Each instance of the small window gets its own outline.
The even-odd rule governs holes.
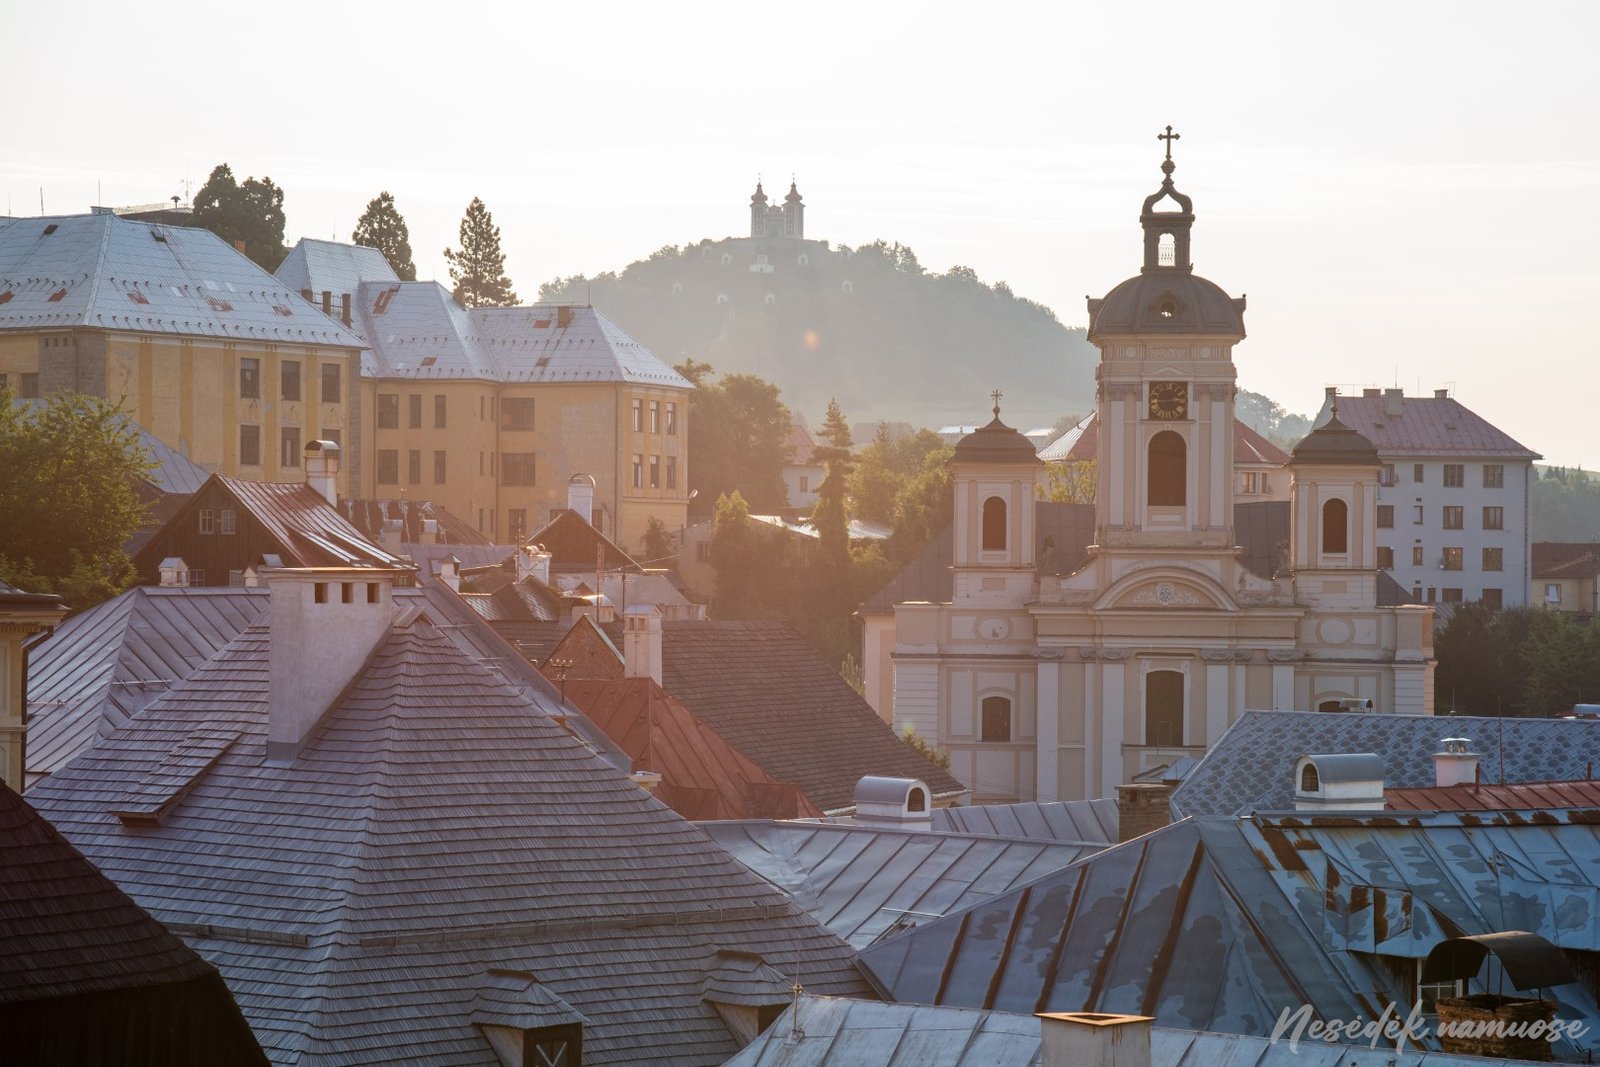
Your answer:
[[[1320,784],[1318,772],[1314,764],[1308,762],[1301,771],[1300,793],[1317,793],[1320,789]]]
[[[1412,551],[1412,566],[1420,566],[1424,565],[1424,548],[1420,545],[1414,545]]]
[[[652,454],[649,458],[649,488],[654,489],[660,488],[660,457]]]
[[[1559,583],[1547,583],[1544,588],[1544,599],[1546,603],[1557,604],[1561,602],[1561,587]]]
[[[1332,499],[1325,503],[1322,510],[1322,551],[1326,554],[1345,554],[1349,552],[1348,539],[1348,507],[1344,501],[1339,499]]]
[[[1484,588],[1481,593],[1480,601],[1484,607],[1493,610],[1500,610],[1503,606],[1503,591],[1498,588]]]
[[[409,394],[408,399],[408,428],[415,429],[421,429],[423,422],[423,398],[421,394]]]
[[[1442,568],[1447,571],[1461,571],[1463,567],[1463,549],[1459,547],[1445,547],[1442,551]]]
[[[1443,483],[1445,487],[1464,487],[1464,464],[1444,464]]]
[[[650,433],[657,434],[661,432],[660,414],[660,401],[651,400],[649,406],[649,419]]]
[[[677,488],[677,466],[676,457],[666,457],[666,488],[670,490]]]
[[[666,427],[665,432],[669,435],[676,435],[678,431],[677,424],[677,404],[674,402],[668,402],[666,406]]]
[[[1483,507],[1482,512],[1483,530],[1502,530],[1504,526],[1504,508],[1499,506]]]
[[[407,485],[412,486],[420,485],[422,481],[422,452],[418,450],[408,450]]]
[[[1460,506],[1445,506],[1442,510],[1442,524],[1444,530],[1459,530],[1464,528],[1464,508]]]
[[[327,598],[328,594],[327,583],[322,582],[314,583],[314,603],[323,604],[327,603]]]
[[[1382,467],[1379,484],[1386,487],[1393,487],[1396,483],[1396,472],[1394,463],[1385,463]]]
[[[632,428],[634,432],[643,432],[644,427],[643,400],[635,397],[632,401]]]
[[[1377,505],[1376,510],[1376,524],[1377,528],[1384,529],[1394,528],[1394,509],[1393,505]]]
[[[1482,550],[1481,570],[1488,572],[1496,572],[1503,571],[1503,548],[1496,547],[1490,548],[1485,546]]]
[[[1379,570],[1393,570],[1394,566],[1394,551],[1392,547],[1384,546],[1379,546],[1376,551],[1377,566]]]
[[[342,377],[340,365],[335,363],[326,363],[321,366],[321,394],[322,402],[335,404],[341,402],[342,388]]]
[[[39,384],[39,376],[37,372],[20,372],[19,377],[19,383],[16,396],[21,399],[36,399],[40,397]]]
[[[280,389],[281,399],[285,401],[299,401],[301,397],[301,387],[300,362],[295,360],[286,360],[281,363],[280,372]]]
[[[286,468],[298,468],[301,464],[302,452],[299,427],[282,427],[281,431],[280,454],[280,465]]]
[[[435,394],[434,399],[434,428],[447,428],[447,396]]]
[[[241,425],[239,435],[239,463],[243,466],[259,466],[261,462],[261,442],[260,427],[255,425]]]
[[[205,577],[205,571],[202,569],[191,569],[188,573],[188,585],[192,587],[202,587],[206,584]]]
[[[399,424],[399,395],[379,393],[377,397],[377,404],[376,423],[378,429],[397,429]]]
[[[350,582],[341,582],[341,603],[350,604],[354,602],[354,583]]]
[[[1186,442],[1178,433],[1169,430],[1159,432],[1151,439],[1148,450],[1148,466],[1147,505],[1152,506],[1184,506],[1186,502]]]
[[[381,600],[380,587],[379,583],[373,582],[371,583],[366,583],[366,589],[367,603],[372,604],[378,604]]]
[[[1494,465],[1484,465],[1482,475],[1483,488],[1504,488],[1504,465],[1492,464]]]
[[[532,486],[536,484],[536,461],[535,452],[513,453],[501,453],[500,460],[501,484],[509,486]]]
[[[1413,482],[1416,484],[1424,484],[1425,480],[1424,473],[1424,464],[1420,463],[1413,464]]]
[[[500,405],[500,428],[504,431],[531,431],[535,429],[535,399],[530,397],[503,398]]]
[[[928,808],[927,794],[923,789],[913,787],[907,794],[907,812],[926,812]]]
[[[1005,551],[1007,547],[1007,504],[1001,497],[989,497],[984,501],[982,515],[981,547],[983,551]]]
[[[237,513],[235,509],[225,508],[219,511],[219,532],[224,535],[231,535],[236,533],[237,527]]]
[[[240,379],[240,397],[247,399],[260,399],[260,360],[256,358],[245,357],[240,359],[239,365]]]
[[[319,434],[320,439],[338,446],[342,446],[342,434],[340,429],[336,428],[328,428],[324,427]]]
[[[1158,264],[1162,266],[1172,266],[1176,263],[1175,238],[1172,233],[1164,233],[1159,236],[1158,245]],[[1171,317],[1170,302],[1164,302],[1161,311],[1163,317]]]
[[[1444,603],[1463,603],[1463,589],[1446,587],[1441,589],[1440,594],[1440,600]]]
[[[644,466],[643,454],[632,454],[632,488],[643,488]]]
[[[433,465],[434,471],[433,480],[435,485],[442,485],[446,483],[447,465],[447,452],[436,450],[433,454]]]
[[[376,480],[379,485],[399,485],[399,454],[397,449],[378,449],[376,453],[377,465]]]
[[[1244,472],[1241,476],[1241,493],[1248,495],[1252,495],[1258,493],[1258,477],[1257,472]]]
[[[980,739],[984,742],[1008,742],[1012,740],[1011,701],[1004,697],[987,697],[982,700],[981,713],[982,720]]]
[[[210,535],[215,533],[215,509],[200,508],[198,512],[198,533],[202,535]]]

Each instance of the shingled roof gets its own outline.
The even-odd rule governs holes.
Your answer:
[[[663,687],[725,739],[778,780],[796,783],[815,804],[829,813],[853,809],[856,783],[866,775],[923,779],[937,797],[953,797],[966,791],[958,780],[905,744],[856,692],[791,628],[780,622],[668,621],[663,624]]]
[[[821,992],[863,993],[851,949],[558,726],[556,706],[513,689],[421,619],[396,624],[288,765],[265,761],[270,632],[254,626],[120,730],[35,789],[31,799],[110,877],[220,969],[270,1058],[301,1064],[497,1065],[497,1055],[473,1023],[484,1018],[486,987],[497,990],[492,1019],[508,1018],[500,976],[515,971],[584,1019],[585,1064],[715,1064],[736,1052],[737,1042],[701,991],[721,948],[751,953]],[[111,811],[202,727],[237,735],[155,825],[127,829]],[[537,1015],[555,1001],[546,996],[528,1010]]]
[[[216,970],[129,898],[11,789],[0,782],[0,917],[0,1026],[9,1063],[76,1063],[109,1062],[166,1067],[170,1065],[265,1064],[264,1057]]]

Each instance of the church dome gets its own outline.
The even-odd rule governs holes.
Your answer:
[[[763,205],[767,203],[768,199],[762,188],[762,184],[759,180],[755,191],[751,198],[752,205]]]
[[[1290,466],[1316,465],[1369,466],[1382,466],[1375,444],[1358,431],[1338,420],[1336,403],[1327,422],[1315,429],[1298,443],[1291,452]]]
[[[964,436],[956,445],[950,463],[1023,463],[1036,465],[1041,463],[1034,446],[1023,434],[1001,422],[997,406],[991,422]]]
[[[1139,221],[1144,231],[1144,263],[1140,274],[1121,283],[1101,299],[1089,299],[1090,324],[1087,338],[1093,343],[1103,336],[1139,334],[1212,335],[1237,340],[1245,336],[1243,317],[1245,298],[1232,298],[1218,285],[1194,274],[1190,254],[1191,229],[1195,220],[1191,198],[1176,189],[1172,177],[1176,165],[1171,157],[1171,143],[1181,137],[1169,127],[1159,138],[1167,142],[1167,157],[1161,165],[1164,177],[1159,189],[1144,200]]]

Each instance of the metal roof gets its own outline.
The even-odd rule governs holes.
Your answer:
[[[892,1000],[1014,1011],[1089,1011],[1151,1015],[1162,1025],[1249,1035],[1269,1034],[1282,1011],[1309,1004],[1322,1019],[1377,1019],[1388,1002],[1409,1005],[1416,991],[1404,977],[1447,937],[1517,929],[1537,933],[1564,949],[1595,953],[1600,944],[1592,903],[1600,892],[1600,828],[1586,811],[1521,814],[1381,813],[1189,819],[1097,854],[1018,889],[865,948],[861,964]],[[1595,990],[1582,983],[1549,990],[1560,1018],[1600,1025]],[[1559,1060],[1580,1052],[1566,1039],[1553,1047]]]
[[[421,618],[394,625],[288,766],[265,761],[270,633],[253,626],[129,723],[32,791],[30,801],[127,893],[218,967],[271,1059],[293,1063],[495,1065],[499,1058],[472,1022],[491,971],[522,971],[584,1018],[584,1063],[702,1065],[732,1056],[739,1044],[702,995],[706,976],[720,965],[718,949],[747,952],[822,992],[864,994],[851,949],[561,728],[553,700],[531,701]],[[129,831],[107,810],[199,728],[240,731],[240,735],[157,826]]]
[[[723,1067],[1039,1067],[1042,1022],[1035,1015],[910,1004],[893,1004],[806,994]],[[1151,1029],[1150,1067],[1482,1067],[1488,1061],[1476,1056],[1327,1044],[1306,1040],[1293,1049],[1286,1040],[1274,1044],[1267,1037],[1201,1032],[1156,1026]],[[1534,1061],[1496,1060],[1496,1064],[1520,1064]]]
[[[1415,788],[1388,788],[1383,792],[1390,810],[1484,811],[1488,810],[1573,808],[1590,807],[1600,809],[1600,780],[1586,779],[1573,781],[1548,781],[1505,784],[1489,783],[1473,783],[1451,786],[1427,786]]]
[[[1295,761],[1306,752],[1372,752],[1383,757],[1386,787],[1415,788],[1435,784],[1434,756],[1445,737],[1470,737],[1479,753],[1483,782],[1529,782],[1584,779],[1591,765],[1600,767],[1600,722],[1582,720],[1381,714],[1342,712],[1281,712],[1252,710],[1244,712],[1216,742],[1174,792],[1171,803],[1174,816],[1242,814],[1254,810],[1285,810],[1293,806]]]
[[[1113,798],[1095,800],[972,805],[938,808],[930,812],[933,829],[937,831],[969,833],[1070,843],[1109,844],[1118,841],[1118,804]]]
[[[1340,420],[1373,443],[1384,460],[1414,456],[1480,456],[1488,458],[1539,459],[1538,455],[1450,396],[1400,397],[1400,414],[1389,414],[1390,399],[1379,395],[1339,395],[1326,398],[1316,421],[1319,426],[1329,420],[1331,404],[1337,402]]]
[[[113,417],[119,426],[131,426],[138,438],[138,442],[148,453],[155,466],[143,475],[144,481],[164,493],[186,495],[194,492],[211,476],[211,471],[185,457],[143,427],[134,422],[123,412]],[[42,398],[16,399],[12,403],[31,412],[42,410],[49,401]]]
[[[0,330],[30,330],[73,327],[295,344],[363,348],[365,343],[208,230],[133,221],[109,213],[17,219],[0,230]]]
[[[701,826],[710,837],[756,873],[793,896],[795,903],[858,948],[988,899],[1086,856],[1104,845],[808,821],[707,822]]]
[[[1307,753],[1299,757],[1310,761],[1316,766],[1318,777],[1325,783],[1341,783],[1382,781],[1384,777],[1384,763],[1381,757],[1373,753],[1350,753],[1316,754]]]
[[[399,278],[381,251],[374,248],[340,242],[301,238],[274,273],[274,277],[297,293],[310,289],[312,304],[318,304],[322,291],[333,294],[333,305],[339,307],[339,295],[356,294],[362,282],[399,282]]]

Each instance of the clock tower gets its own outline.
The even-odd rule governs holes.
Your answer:
[[[1231,298],[1217,285],[1195,274],[1191,258],[1192,200],[1173,183],[1172,142],[1180,137],[1169,128],[1160,137],[1167,145],[1161,186],[1142,203],[1143,263],[1140,273],[1116,286],[1102,299],[1089,299],[1089,338],[1102,352],[1097,374],[1098,449],[1096,534],[1101,550],[1194,548],[1227,551],[1234,545],[1232,468],[1235,378],[1232,349],[1244,336],[1244,298]]]

